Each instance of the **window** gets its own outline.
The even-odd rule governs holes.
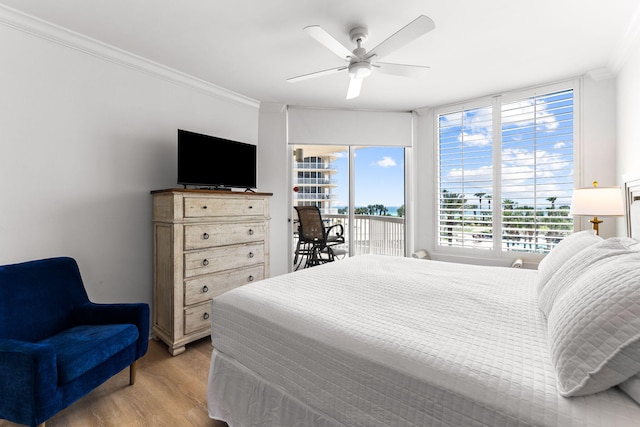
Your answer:
[[[437,226],[437,246],[442,247],[454,247],[499,252],[522,252],[547,253],[565,236],[573,231],[573,220],[568,215],[574,180],[574,106],[573,88],[523,96],[496,97],[478,105],[459,107],[436,113],[438,145],[439,195]]]

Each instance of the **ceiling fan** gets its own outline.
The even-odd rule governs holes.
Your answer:
[[[333,74],[347,70],[350,80],[346,98],[351,99],[359,96],[363,80],[375,70],[389,74],[410,77],[422,77],[430,68],[425,66],[388,63],[377,61],[434,29],[436,25],[429,17],[422,15],[369,51],[362,47],[368,37],[368,29],[361,27],[357,27],[350,30],[349,35],[352,42],[358,45],[352,52],[318,25],[307,26],[303,30],[317,41],[346,61],[348,65],[328,69],[287,79],[290,82],[296,82],[312,78]]]

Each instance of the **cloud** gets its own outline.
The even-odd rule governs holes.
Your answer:
[[[560,149],[566,147],[566,144],[563,142],[559,142],[555,144],[554,144],[553,148],[556,149]]]
[[[470,133],[464,132],[459,135],[458,140],[464,143],[465,146],[472,146],[477,147],[488,146],[491,144],[491,140],[490,136],[485,133]]]
[[[385,168],[397,166],[397,164],[392,158],[388,156],[384,156],[383,159],[379,160],[374,164],[378,166]]]
[[[548,111],[546,102],[539,99],[537,104],[533,98],[527,99],[505,104],[502,107],[502,117],[503,127],[510,128],[525,128],[533,125],[535,120],[536,125],[548,132],[552,131],[558,128],[559,124],[554,113]]]

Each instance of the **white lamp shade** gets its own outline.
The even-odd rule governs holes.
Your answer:
[[[624,216],[623,198],[620,187],[591,187],[589,188],[580,188],[574,190],[571,206],[570,215],[583,216]]]

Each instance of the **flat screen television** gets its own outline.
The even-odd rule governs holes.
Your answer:
[[[178,129],[178,176],[177,183],[185,186],[189,185],[219,189],[242,188],[254,190],[257,186],[257,151],[255,145]]]

